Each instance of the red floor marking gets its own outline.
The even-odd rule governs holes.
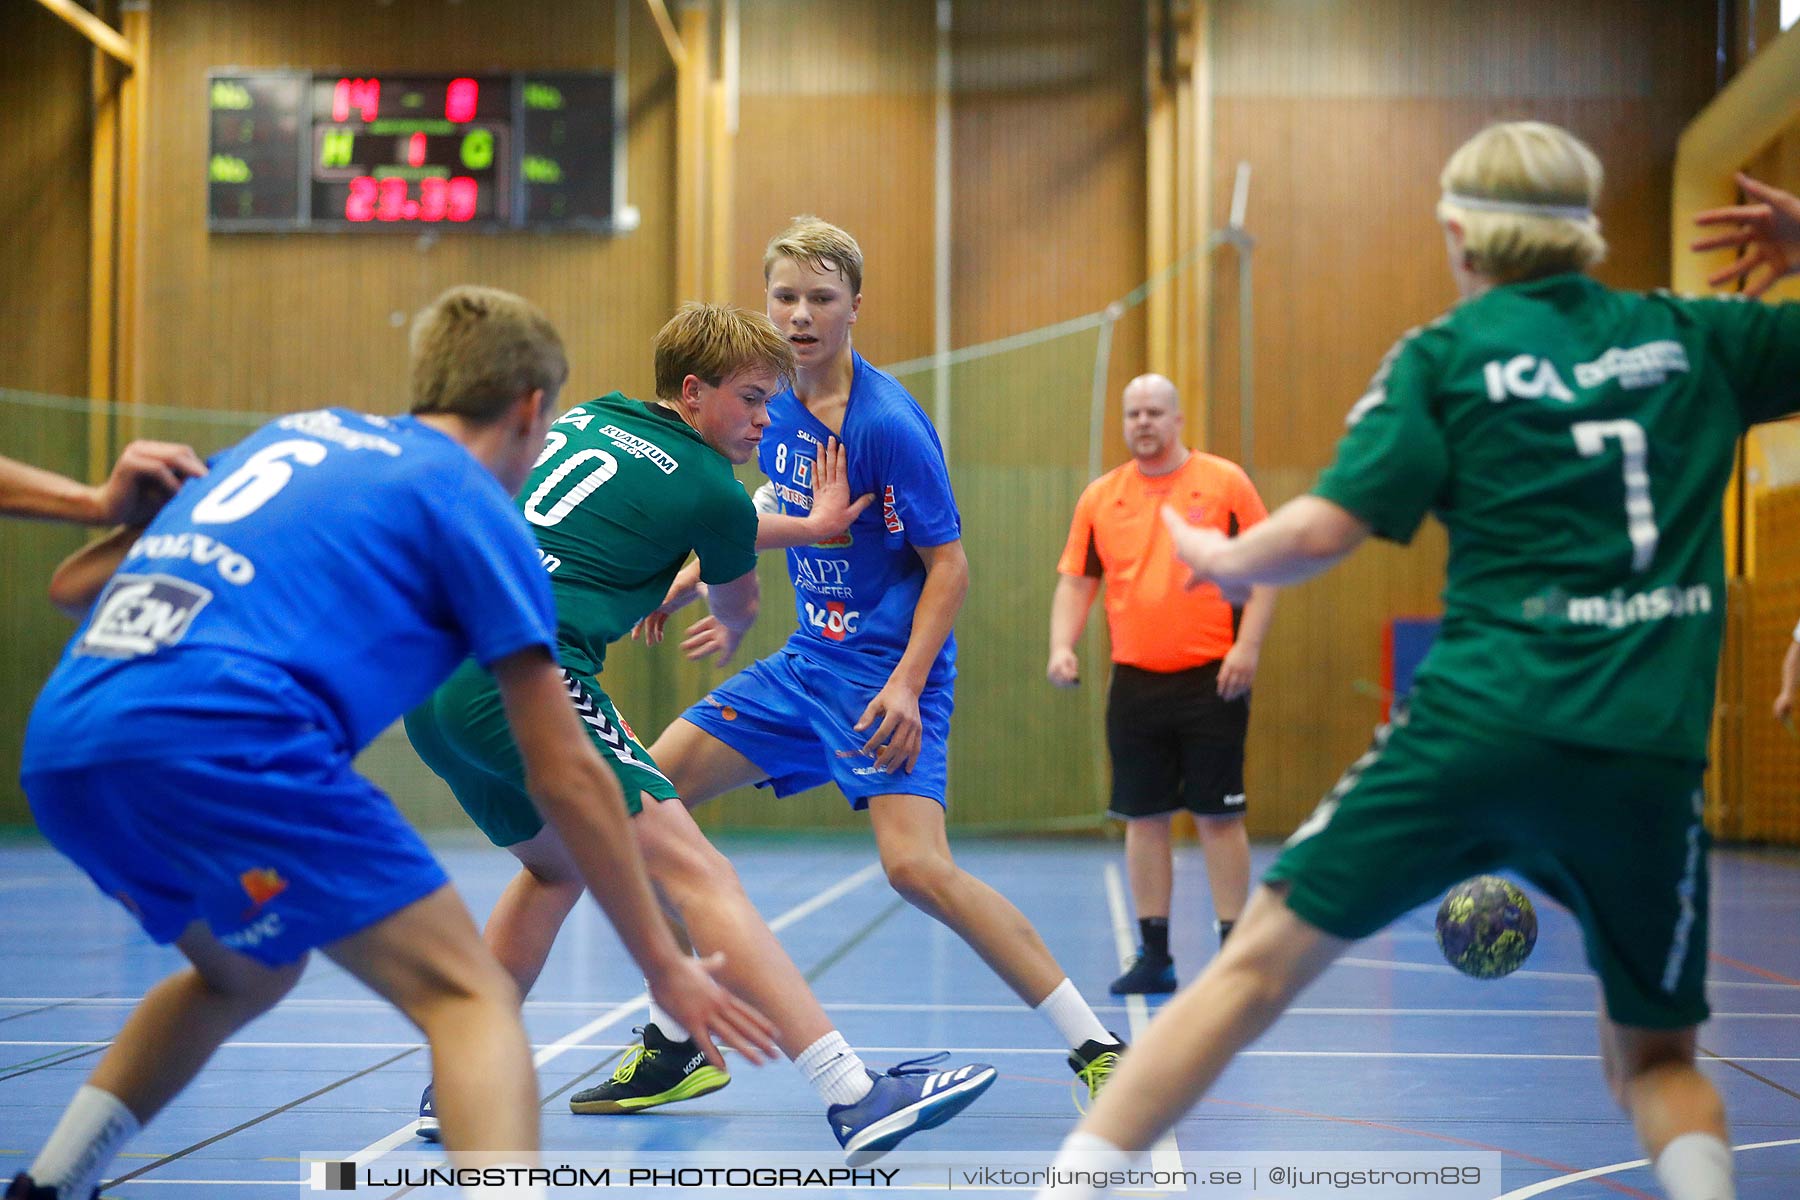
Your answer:
[[[1800,980],[1714,952],[1709,952],[1709,960],[1727,965],[1757,976],[1779,983],[1800,987]]]

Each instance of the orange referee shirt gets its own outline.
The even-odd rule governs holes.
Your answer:
[[[1132,460],[1090,483],[1079,499],[1058,572],[1103,579],[1113,661],[1159,672],[1184,670],[1223,658],[1233,645],[1237,614],[1210,583],[1190,592],[1184,588],[1191,572],[1174,557],[1171,540],[1158,515],[1161,504],[1170,503],[1192,523],[1208,525],[1232,536],[1266,518],[1268,512],[1244,470],[1225,458],[1194,451],[1180,467],[1164,476],[1146,476]]]

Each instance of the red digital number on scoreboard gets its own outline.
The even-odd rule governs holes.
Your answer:
[[[473,220],[478,208],[479,182],[469,176],[429,177],[419,180],[419,194],[415,199],[410,193],[409,182],[403,178],[359,176],[350,180],[350,190],[345,202],[344,218],[351,222],[371,222],[437,221],[466,222]]]

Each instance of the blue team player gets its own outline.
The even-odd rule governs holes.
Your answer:
[[[413,325],[412,416],[385,419],[334,408],[280,418],[212,461],[210,474],[183,487],[144,531],[125,529],[60,567],[52,592],[66,605],[99,596],[36,704],[25,736],[22,781],[43,834],[134,915],[154,941],[174,944],[192,965],[155,986],[136,1009],[7,1200],[87,1200],[120,1146],[182,1090],[221,1043],[288,993],[315,947],[395,1005],[425,1033],[433,1048],[443,1137],[463,1165],[515,1164],[538,1148],[537,1090],[514,983],[489,953],[443,871],[384,794],[352,771],[352,756],[471,655],[495,671],[527,765],[532,795],[580,858],[587,880],[665,1004],[758,1057],[769,1050],[766,1025],[711,981],[710,968],[682,954],[662,921],[631,835],[618,783],[584,736],[555,665],[555,606],[531,536],[509,498],[540,452],[568,366],[555,328],[529,303],[502,291],[462,287],[443,294]],[[542,1189],[511,1185],[470,1195],[533,1197]]]
[[[941,444],[926,414],[900,384],[855,353],[850,335],[861,303],[862,254],[850,234],[814,217],[801,217],[770,242],[764,264],[768,315],[795,350],[794,385],[772,398],[758,463],[770,481],[760,492],[759,547],[786,546],[799,627],[781,650],[732,677],[669,727],[650,751],[690,807],[746,783],[772,787],[778,797],[834,782],[855,809],[869,812],[886,877],[901,896],[960,935],[1021,999],[1052,1023],[1070,1049],[1070,1064],[1091,1094],[1102,1085],[1124,1046],[1104,1028],[1019,909],[953,861],[946,835],[946,765],[955,673],[953,624],[969,585],[959,517]],[[851,495],[875,498],[844,535],[815,544],[799,519],[811,508],[813,464],[833,436],[845,446]],[[676,580],[673,598],[692,578]]]

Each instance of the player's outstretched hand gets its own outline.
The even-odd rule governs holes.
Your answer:
[[[874,756],[876,768],[892,773],[898,771],[912,773],[922,749],[922,726],[917,692],[905,684],[891,678],[868,705],[853,728],[859,732],[874,726],[874,731],[862,747],[862,754]]]
[[[828,436],[826,443],[819,447],[814,463],[813,504],[811,518],[818,528],[821,539],[841,535],[874,500],[873,493],[865,494],[851,501],[846,454],[842,445],[836,438]]]
[[[1778,694],[1773,703],[1772,711],[1776,720],[1786,723],[1791,721],[1794,707],[1794,697],[1789,691],[1783,691]]]
[[[1071,688],[1080,684],[1078,655],[1071,649],[1053,649],[1050,655],[1046,672],[1049,683],[1060,688]]]
[[[682,654],[692,662],[711,657],[715,665],[722,668],[729,664],[743,636],[743,631],[734,631],[710,614],[690,626],[681,644]]]
[[[1191,590],[1207,583],[1216,583],[1227,601],[1234,606],[1241,606],[1248,601],[1250,590],[1249,585],[1227,584],[1214,577],[1213,559],[1231,540],[1217,529],[1190,525],[1174,507],[1163,505],[1160,511],[1162,519],[1172,538],[1176,555],[1193,572],[1186,588]]]
[[[96,489],[97,524],[145,525],[189,478],[207,474],[205,465],[191,448],[182,444],[140,440],[129,443],[122,452],[107,481]]]
[[[706,585],[699,580],[699,561],[695,559],[686,564],[672,581],[663,601],[656,610],[634,624],[630,634],[631,640],[640,640],[649,646],[659,645],[664,639],[667,621],[670,616],[698,598],[706,595]]]
[[[1800,198],[1741,173],[1735,175],[1740,188],[1759,203],[1723,207],[1705,211],[1694,217],[1697,226],[1732,226],[1730,230],[1694,241],[1691,249],[1698,251],[1739,247],[1743,253],[1728,267],[1710,276],[1707,282],[1716,288],[1740,280],[1744,296],[1760,296],[1784,275],[1800,272]]]
[[[726,1069],[715,1039],[742,1055],[757,1067],[777,1057],[778,1050],[774,1043],[775,1027],[758,1010],[725,990],[714,977],[726,961],[722,953],[716,953],[701,959],[683,955],[673,960],[665,972],[650,979],[650,990],[658,1005],[685,1028],[714,1067]]]

